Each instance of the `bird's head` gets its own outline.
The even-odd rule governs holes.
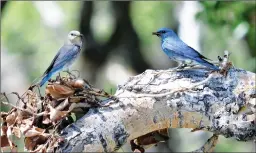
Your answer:
[[[81,46],[82,44],[83,39],[83,35],[78,31],[72,30],[74,31],[70,31],[68,35],[68,41],[73,44],[76,45],[77,45]]]
[[[160,29],[156,32],[153,32],[152,34],[157,36],[163,39],[163,38],[170,37],[176,37],[177,36],[173,30],[166,28],[162,28]]]

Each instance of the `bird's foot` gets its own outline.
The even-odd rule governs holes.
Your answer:
[[[188,66],[187,64],[183,63],[181,64],[175,68],[172,69],[176,70],[181,70]]]

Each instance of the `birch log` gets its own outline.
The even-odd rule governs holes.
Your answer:
[[[178,71],[161,70],[161,72],[152,70],[148,70],[141,74],[130,78],[123,85],[119,85],[115,95],[120,100],[108,107],[100,108],[93,108],[83,117],[62,131],[62,136],[66,139],[57,150],[64,152],[111,152],[120,147],[126,142],[156,130],[167,128],[190,128],[210,131],[218,135],[222,135],[226,137],[232,137],[240,141],[254,140],[256,134],[254,113],[255,109],[256,90],[255,87],[255,73],[249,72],[244,70],[232,68],[228,72],[226,76],[201,69],[194,69]]]

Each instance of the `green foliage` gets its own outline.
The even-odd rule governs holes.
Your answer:
[[[204,8],[202,12],[198,13],[197,17],[207,23],[212,28],[217,30],[221,30],[223,27],[227,26],[232,32],[239,24],[243,23],[247,25],[249,25],[249,29],[246,35],[251,52],[253,56],[256,56],[256,53],[254,52],[256,48],[255,42],[256,38],[255,32],[256,12],[256,2],[254,1],[239,1],[233,2],[235,1],[227,1],[223,2],[219,1],[200,1]]]
[[[132,4],[131,12],[131,16],[133,23],[133,25],[145,45],[148,45],[152,43],[151,40],[152,32],[156,31],[158,28],[166,26],[167,27],[172,27],[176,24],[173,13],[173,9],[176,3],[172,2],[164,1],[159,2],[155,1],[148,2],[146,3],[142,1],[134,1]]]

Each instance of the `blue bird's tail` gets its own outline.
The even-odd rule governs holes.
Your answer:
[[[218,67],[215,65],[205,60],[200,58],[196,58],[195,61],[202,65],[207,67],[213,70],[220,70],[219,67]]]
[[[46,81],[47,82],[51,77],[51,74],[46,74],[42,79],[40,83],[40,87],[44,85]]]

